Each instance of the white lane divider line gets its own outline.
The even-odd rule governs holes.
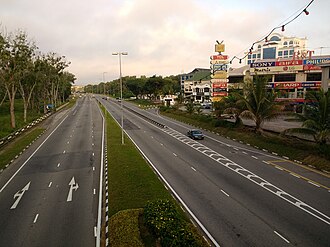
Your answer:
[[[294,173],[291,173],[289,174],[297,178],[300,178],[300,176],[298,176],[298,175]]]
[[[34,219],[33,223],[36,223],[39,216],[39,214],[36,214],[35,218]]]
[[[95,167],[93,165],[93,171],[95,171]]]
[[[97,228],[98,227],[94,226],[94,237],[97,237]]]
[[[48,188],[50,188],[52,184],[52,182],[50,182],[48,186]]]
[[[196,169],[193,167],[191,167],[192,170],[196,172]]]
[[[64,150],[63,153],[64,154],[67,152]]]
[[[177,154],[173,153],[174,156],[177,156]]]
[[[242,151],[242,153],[247,155],[248,153],[244,151]]]
[[[222,190],[221,191],[222,193],[228,197],[229,197],[229,194]]]
[[[286,242],[289,244],[290,242],[280,234],[278,232],[274,231],[274,233],[284,240]]]
[[[317,187],[321,187],[319,185],[310,181],[307,182]]]
[[[252,158],[257,159],[259,158],[255,156],[251,156]]]
[[[58,162],[57,167],[60,167],[60,163],[59,164]]]
[[[93,193],[95,196],[96,192],[96,189],[94,188]]]

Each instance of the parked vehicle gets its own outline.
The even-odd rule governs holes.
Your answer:
[[[202,131],[201,131],[197,129],[191,129],[193,130],[189,130],[187,133],[187,136],[195,140],[198,139],[198,140],[202,140],[204,139],[204,135],[203,135]]]

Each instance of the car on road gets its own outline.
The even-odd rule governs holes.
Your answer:
[[[195,129],[191,129],[193,130],[189,130],[187,133],[187,136],[195,140],[197,139],[199,140],[203,140],[204,138],[204,136],[201,130]]]

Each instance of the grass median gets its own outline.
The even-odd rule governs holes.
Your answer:
[[[160,242],[167,240],[172,244],[182,240],[184,244],[179,246],[208,246],[198,231],[189,220],[187,216],[180,208],[146,161],[142,156],[130,139],[125,136],[125,144],[121,144],[121,130],[119,126],[109,114],[105,114],[107,123],[107,136],[108,174],[109,218],[110,246],[159,246]],[[164,204],[167,205],[173,205],[176,217],[175,219],[166,221],[167,217],[152,219],[153,224],[165,226],[165,230],[171,233],[171,237],[165,237],[165,233],[160,233],[146,225],[145,210],[147,204],[150,212],[158,212],[159,207]],[[167,206],[160,213],[166,213]]]
[[[112,117],[106,114],[107,126],[107,142],[108,164],[109,196],[110,200],[109,209],[109,216],[110,216],[122,210],[128,209],[143,208],[148,201],[160,199],[168,199],[173,200],[170,194],[145,160],[141,155],[132,142],[125,135],[125,144],[121,144],[121,129]]]

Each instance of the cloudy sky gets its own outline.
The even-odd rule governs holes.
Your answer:
[[[196,67],[209,68],[209,55],[214,54],[214,45],[216,40],[223,41],[226,45],[226,52],[230,57],[243,55],[250,47],[253,42],[262,38],[274,27],[283,24],[293,17],[311,1],[309,0],[181,0],[5,0],[0,0],[0,24],[1,31],[14,32],[19,29],[27,32],[30,39],[34,40],[41,51],[45,53],[51,51],[67,57],[71,64],[68,70],[77,76],[76,85],[83,85],[102,81],[104,74],[106,82],[119,77],[119,66],[118,57],[112,56],[113,52],[121,51],[129,54],[122,59],[122,69],[123,75],[160,75],[164,76],[190,72]],[[317,54],[330,54],[330,32],[330,0],[315,0],[308,9],[310,15],[303,14],[285,28],[284,35],[289,36],[308,37],[308,47]]]

